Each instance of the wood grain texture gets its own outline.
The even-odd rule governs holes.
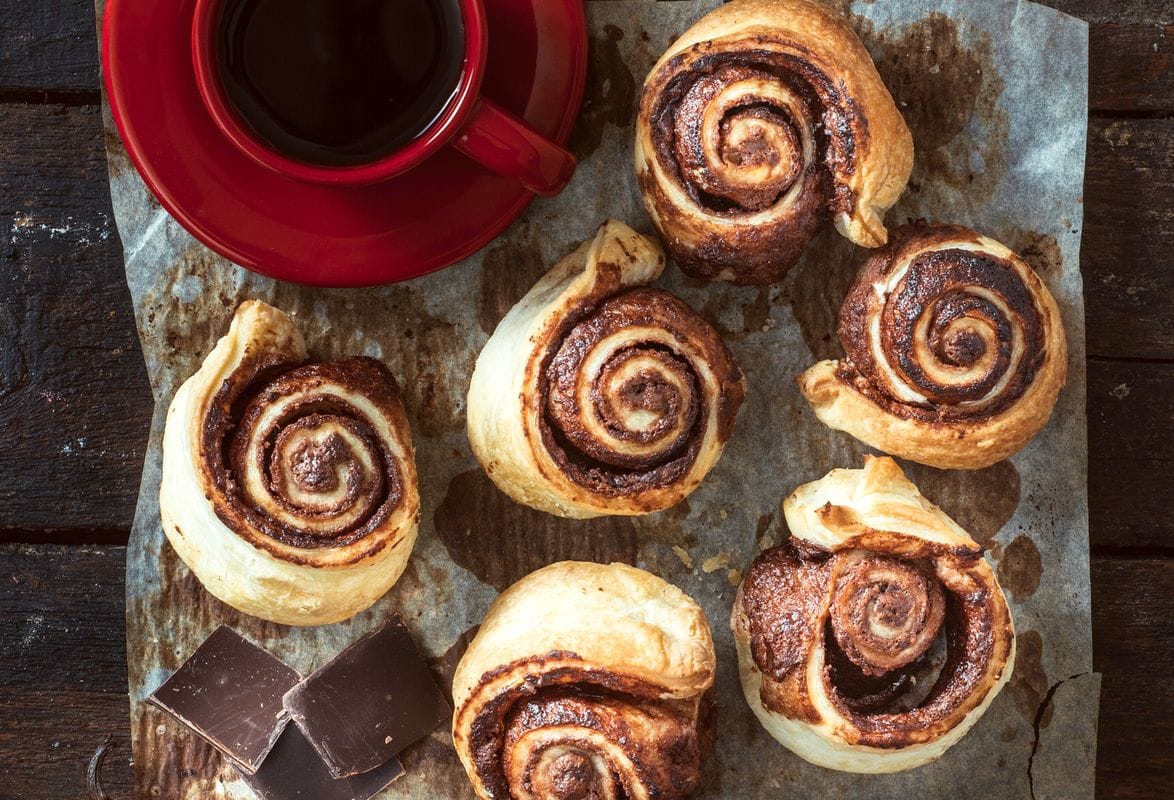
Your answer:
[[[4,0],[0,5],[0,90],[0,96],[34,98],[38,95],[64,96],[82,102],[94,102],[97,96],[98,80],[97,42],[95,34],[94,3],[90,0],[39,0],[35,2]]]
[[[1174,690],[1168,669],[1174,654],[1174,561],[1094,559],[1092,564],[1093,596],[1094,668],[1103,673],[1099,723],[1097,770],[1097,798],[1147,798],[1168,797],[1174,768],[1174,751],[1170,746],[1169,724],[1174,717]]]
[[[1090,357],[1174,359],[1174,316],[1170,311],[1170,300],[1174,295],[1174,276],[1170,256],[1174,247],[1174,120],[1170,119],[1092,119],[1089,126],[1085,189],[1085,218],[1082,249],[1082,271],[1085,283],[1087,345]]]
[[[121,248],[110,205],[100,114],[97,109],[8,104],[0,114],[0,412],[0,528],[129,528],[133,510],[152,405],[122,267]]]
[[[36,800],[65,797],[85,798],[86,767],[107,735],[114,737],[114,746],[107,756],[103,775],[105,788],[114,798],[129,798],[131,785],[124,610],[125,549],[120,547],[0,546],[0,657],[0,800]]]
[[[1090,540],[1094,548],[1108,548],[1116,552],[1124,548],[1144,548],[1174,556],[1174,540],[1169,514],[1171,474],[1174,469],[1174,410],[1171,399],[1171,388],[1174,384],[1174,364],[1092,360],[1088,364],[1088,388]]]
[[[1174,109],[1174,25],[1153,23],[1149,24],[1102,23],[1090,26],[1089,102],[1091,111],[1098,114],[1149,112],[1167,113]]]

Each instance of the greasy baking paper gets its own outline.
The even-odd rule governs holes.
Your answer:
[[[445,680],[449,679],[462,645],[501,588],[537,566],[565,558],[630,561],[664,576],[699,600],[709,615],[719,655],[719,734],[702,797],[735,799],[783,796],[1091,798],[1099,676],[1091,671],[1087,523],[1084,323],[1078,259],[1086,120],[1087,29],[1084,23],[1033,3],[1010,0],[883,0],[835,3],[861,34],[913,130],[918,154],[909,189],[887,219],[892,225],[923,216],[972,226],[1016,248],[1041,272],[1063,309],[1071,355],[1068,384],[1048,428],[1014,459],[978,472],[948,472],[906,464],[914,481],[984,543],[1006,589],[1020,636],[1015,676],[972,732],[937,763],[894,776],[856,776],[810,766],[775,743],[756,722],[741,695],[728,619],[736,583],[756,552],[786,536],[779,505],[788,492],[836,467],[859,466],[865,447],[817,422],[793,381],[812,362],[838,353],[834,328],[839,302],[864,254],[827,229],[783,283],[764,289],[698,283],[671,266],[657,283],[681,296],[718,326],[748,375],[749,393],[723,460],[685,504],[646,518],[567,522],[516,506],[493,488],[472,458],[464,433],[464,398],[473,361],[497,321],[547,267],[610,216],[649,232],[631,167],[634,108],[645,73],[670,41],[716,2],[588,1],[592,53],[585,106],[571,145],[582,160],[573,182],[558,198],[537,200],[522,218],[480,253],[439,274],[380,289],[326,291],[278,283],[240,270],[201,246],[160,208],[129,164],[107,113],[111,187],[142,344],[157,404],[128,557],[127,586],[129,671],[137,796],[250,798],[250,793],[226,762],[144,700],[221,621],[231,625],[307,674],[392,613],[400,612]],[[422,510],[420,539],[404,578],[379,604],[346,623],[306,630],[264,623],[228,608],[208,596],[166,543],[159,523],[160,434],[167,402],[224,331],[239,300],[260,297],[290,312],[320,359],[362,353],[384,359],[403,385],[418,450]],[[407,775],[384,795],[410,798],[465,797],[470,792],[444,729],[404,753]]]

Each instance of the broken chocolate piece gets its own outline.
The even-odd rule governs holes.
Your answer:
[[[245,781],[261,800],[369,800],[405,773],[402,766],[394,757],[376,769],[359,775],[339,779],[335,779],[297,725],[289,725],[284,732],[259,770],[254,774],[241,773]]]
[[[336,778],[366,772],[381,765],[449,719],[452,711],[402,621],[395,619],[356,642],[287,693],[283,704]]]
[[[247,773],[255,772],[266,758],[289,722],[288,712],[283,708],[282,697],[301,680],[300,674],[263,649],[245,639],[228,627],[221,626],[209,636],[184,664],[150,696],[149,700],[206,739]]]

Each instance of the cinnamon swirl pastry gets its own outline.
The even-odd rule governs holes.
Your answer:
[[[817,230],[831,218],[841,234],[861,246],[877,247],[887,240],[883,217],[905,188],[913,161],[912,137],[861,41],[843,19],[819,4],[805,0],[733,0],[705,16],[675,42],[653,68],[646,80],[637,118],[635,157],[637,175],[648,211],[677,263],[690,275],[745,284],[779,281],[801,254]]]
[[[362,357],[309,365],[303,339],[284,312],[255,300],[240,305],[227,333],[175,395],[169,410],[164,435],[160,506],[164,531],[177,553],[212,594],[237,609],[268,620],[291,625],[319,625],[345,620],[375,602],[394,584],[404,570],[416,537],[419,497],[410,430],[395,380],[381,362]]]
[[[650,573],[621,564],[562,562],[535,571],[505,591],[492,605],[454,675],[453,741],[478,797],[487,800],[633,800],[649,798],[673,800],[691,795],[702,781],[702,764],[712,746],[715,656],[709,627],[702,609],[683,592]]]
[[[979,545],[949,517],[922,496],[892,459],[867,457],[863,470],[840,469],[795,491],[784,503],[784,514],[793,536],[788,543],[762,553],[751,566],[737,595],[731,622],[737,645],[743,689],[752,710],[773,737],[806,760],[828,768],[865,773],[886,773],[909,769],[937,759],[974,725],[1012,674],[1015,650],[1014,626],[1003,592]]]
[[[644,514],[673,506],[692,491],[720,457],[744,394],[743,376],[715,329],[674,295],[645,286],[663,270],[664,257],[657,245],[619,222],[609,221],[588,241],[553,267],[502,320],[477,360],[468,395],[468,432],[473,452],[497,486],[519,503],[565,517]]]
[[[847,358],[817,363],[798,378],[800,388],[821,421],[889,454],[937,467],[971,469],[985,468],[1019,451],[1047,423],[1067,375],[1067,349],[1063,325],[1055,300],[1031,267],[1004,245],[964,227],[920,222],[897,229],[890,244],[867,260],[841,308],[839,335]]]

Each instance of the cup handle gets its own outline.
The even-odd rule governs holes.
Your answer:
[[[461,133],[453,140],[453,147],[495,173],[514,180],[535,193],[546,196],[557,194],[569,181],[576,167],[576,159],[570,152],[540,135],[514,116],[488,100],[481,98]]]

